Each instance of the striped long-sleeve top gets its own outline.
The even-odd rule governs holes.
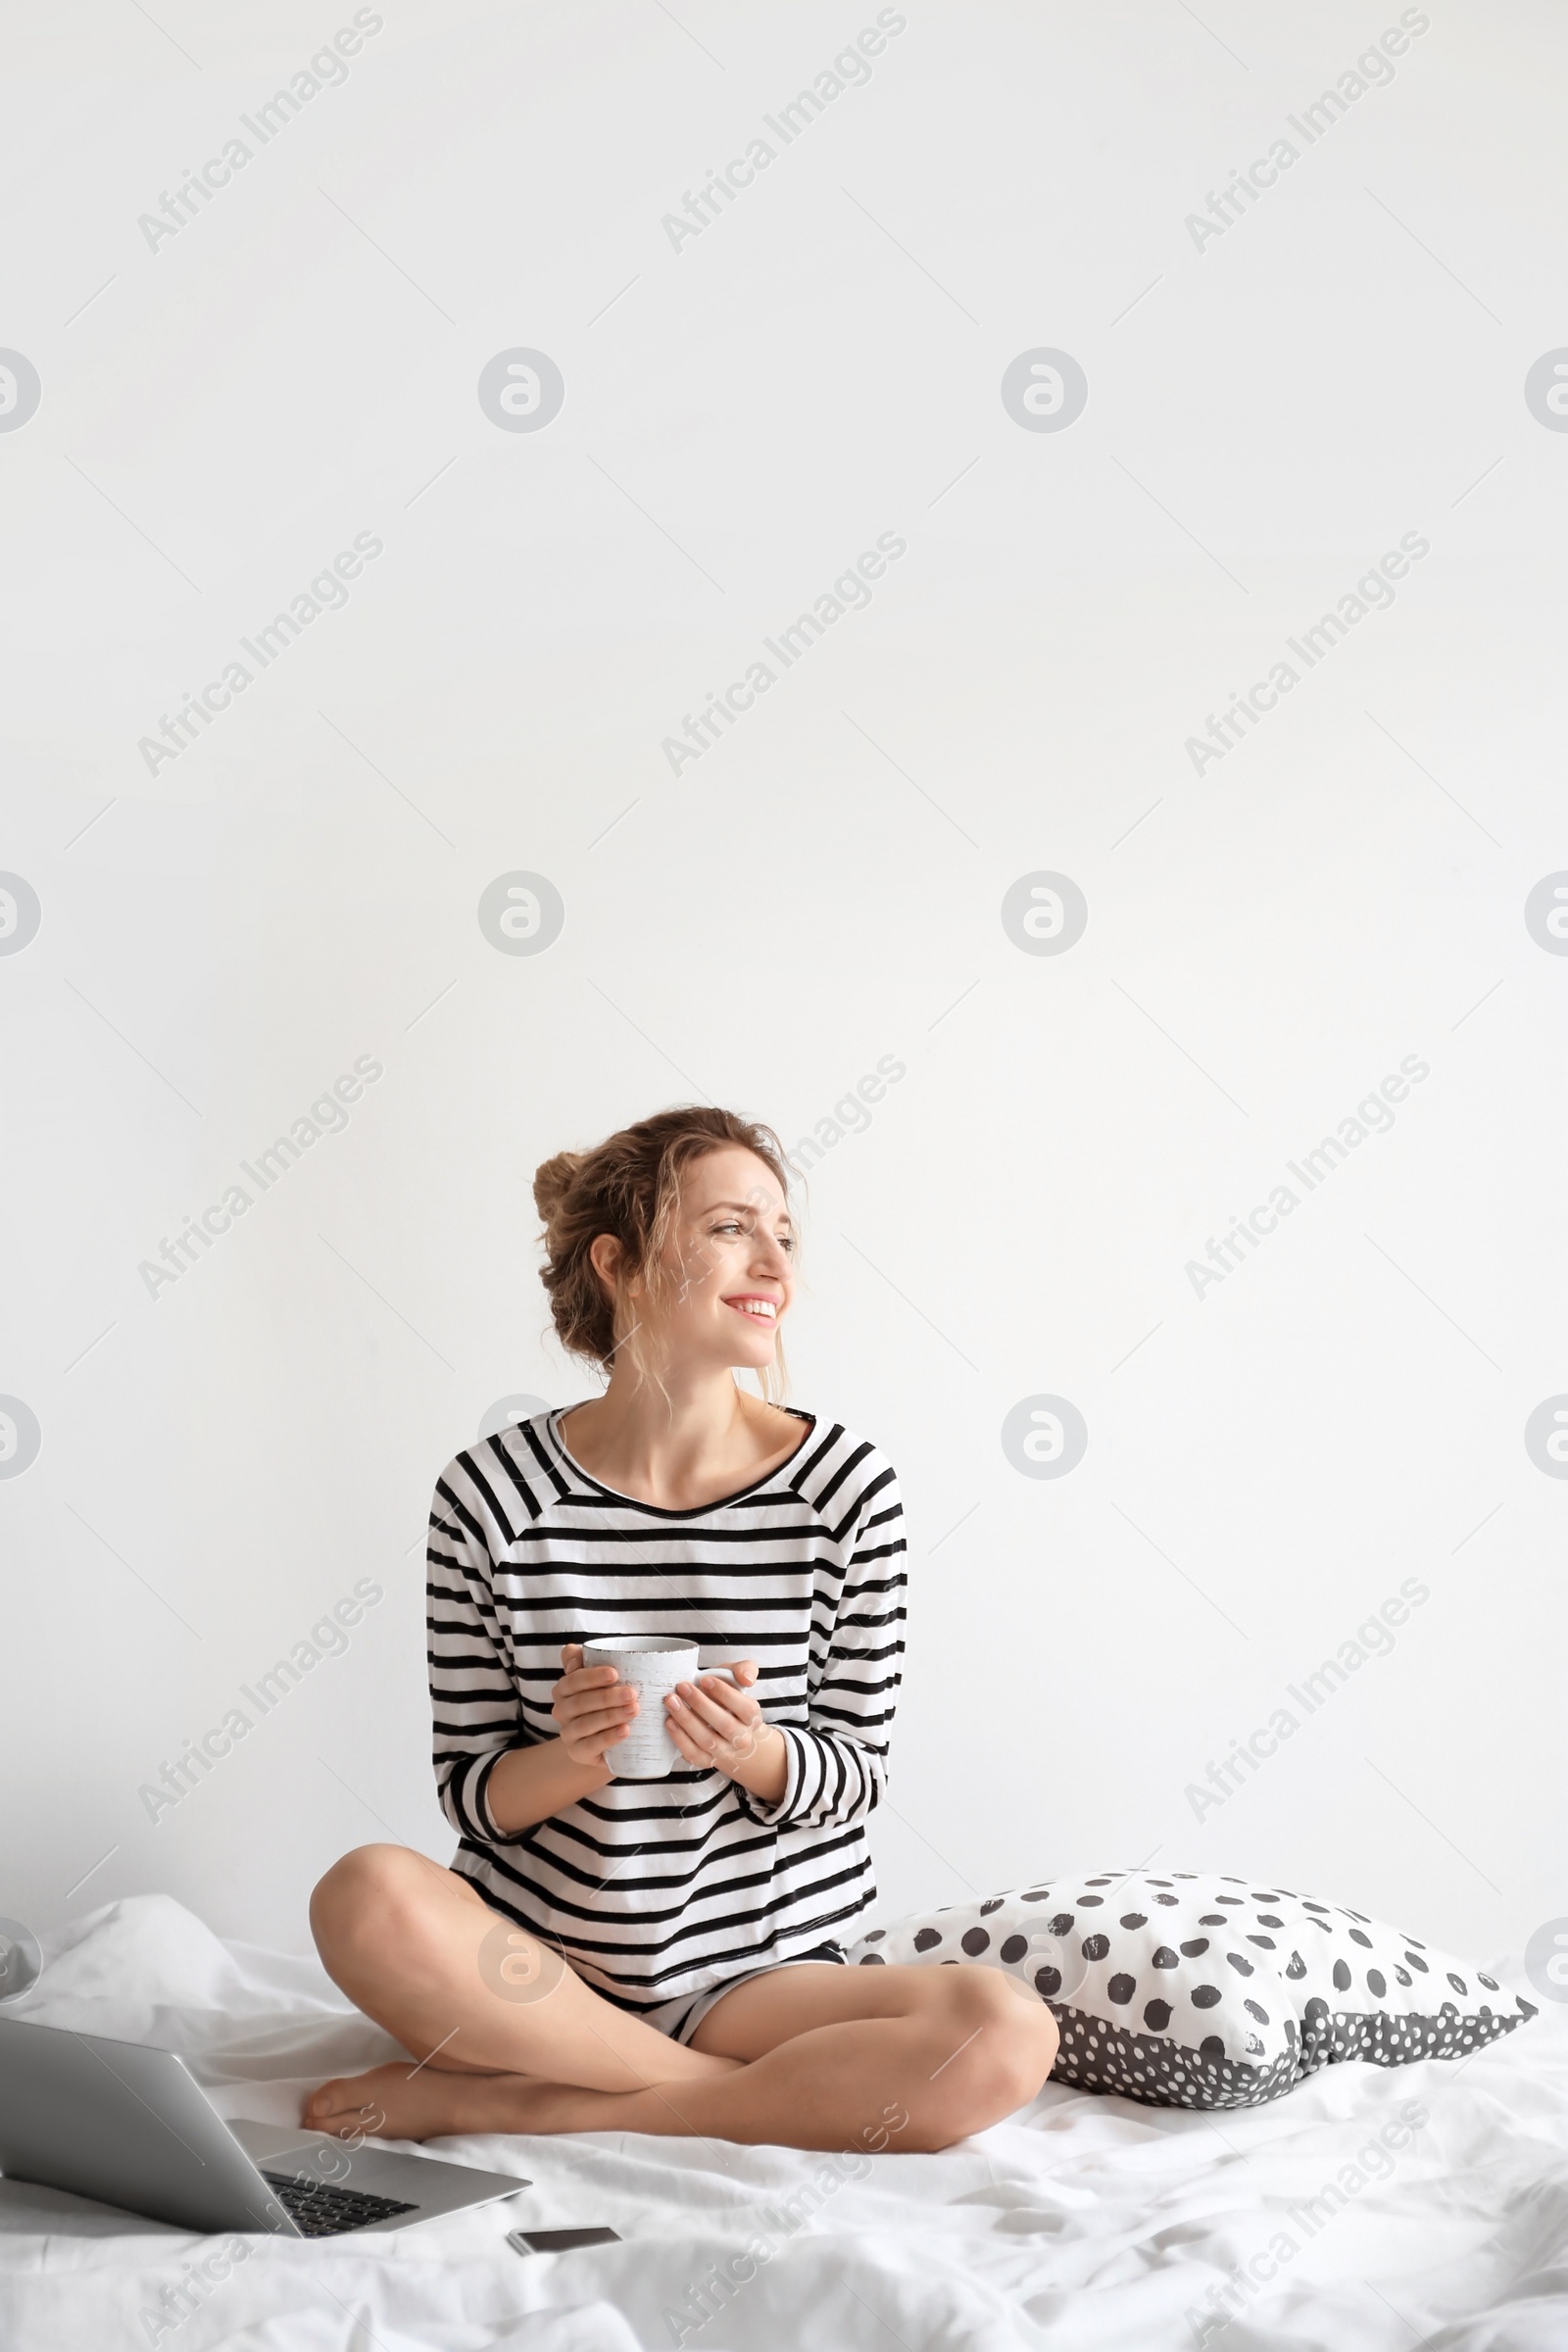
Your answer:
[[[841,1426],[799,1413],[806,1434],[795,1455],[745,1491],[693,1510],[668,1510],[618,1494],[591,1478],[565,1450],[557,1410],[509,1428],[455,1457],[437,1483],[429,1539],[429,1657],[438,1794],[461,1842],[452,1865],[496,1908],[546,1939],[594,1987],[635,2012],[809,1949],[867,1910],[876,1895],[863,1824],[882,1791],[903,1649],[905,1542],[896,1474],[875,1448]],[[779,1801],[766,1805],[720,1772],[683,1766],[662,1782],[612,1781],[551,1818],[510,1835],[497,1826],[486,1799],[492,1771],[507,1751],[557,1737],[550,1702],[566,1642],[641,1635],[681,1636],[697,1642],[703,1667],[750,1655],[760,1664],[753,1694],[786,1740],[788,1776]]]

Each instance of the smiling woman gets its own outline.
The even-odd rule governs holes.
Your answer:
[[[903,1642],[904,1536],[896,1476],[875,1447],[832,1419],[784,1406],[780,1327],[794,1300],[796,1243],[784,1157],[773,1132],[716,1108],[669,1110],[538,1170],[545,1285],[562,1344],[609,1375],[601,1396],[504,1429],[452,1461],[437,1484],[429,1549],[429,1657],[438,1794],[461,1844],[449,1870],[395,1846],[349,1854],[317,1888],[311,1919],[323,1960],[338,1983],[419,2061],[322,2085],[305,2111],[316,2129],[418,2137],[465,2131],[641,2131],[836,2149],[898,2109],[901,2150],[941,2147],[1023,2105],[1047,2078],[1056,2045],[1050,2010],[984,1967],[848,1969],[839,1936],[875,1901],[864,1824],[883,1790]],[[659,1699],[677,1765],[657,1781],[618,1777],[614,1757],[642,1706],[612,1663],[584,1664],[584,1643],[631,1654],[671,1638],[707,1650],[709,1666]]]
[[[666,1396],[663,1366],[679,1363],[705,1393],[716,1377],[721,1392],[732,1366],[756,1369],[770,1402],[782,1399],[786,1378],[778,1325],[793,1296],[796,1244],[782,1152],[771,1131],[720,1110],[693,1109],[666,1113],[612,1138],[591,1154],[562,1152],[537,1171],[533,1196],[544,1225],[546,1260],[542,1273],[558,1336],[567,1351],[611,1370],[611,1400],[623,1407],[648,1385]],[[769,1327],[759,1346],[746,1334],[746,1353],[730,1355],[734,1311],[751,1306]],[[579,1440],[601,1407],[583,1406],[573,1418]],[[768,1433],[775,1451],[784,1434],[773,1421]],[[614,1360],[622,1348],[630,1360],[617,1374]]]

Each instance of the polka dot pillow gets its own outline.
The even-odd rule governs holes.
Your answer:
[[[1325,2064],[1355,2059],[1387,2066],[1464,2054],[1535,2016],[1534,2007],[1468,1966],[1360,1914],[1235,1878],[1174,1872],[1162,1877],[1117,1872],[1075,1876],[870,1929],[847,1952],[856,1965],[974,1962],[1002,1968],[1041,1994],[1059,2024],[1060,2048],[1052,2079],[1151,2103],[1210,2109],[1255,2105],[1277,2096]]]

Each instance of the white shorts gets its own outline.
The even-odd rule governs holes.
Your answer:
[[[783,1967],[808,1962],[846,1964],[846,1952],[836,1943],[828,1942],[805,1952],[748,1969],[708,1989],[676,1996],[648,2010],[639,2011],[642,2020],[679,2042],[688,2043],[695,2030],[714,2004],[736,1986]]]

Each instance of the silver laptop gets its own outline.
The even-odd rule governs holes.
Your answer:
[[[529,2180],[304,2131],[220,2117],[176,2053],[14,2019],[0,2019],[0,2172],[8,2178],[41,2183],[199,2232],[254,2231],[312,2238],[346,2231],[387,2231],[516,2194]]]

